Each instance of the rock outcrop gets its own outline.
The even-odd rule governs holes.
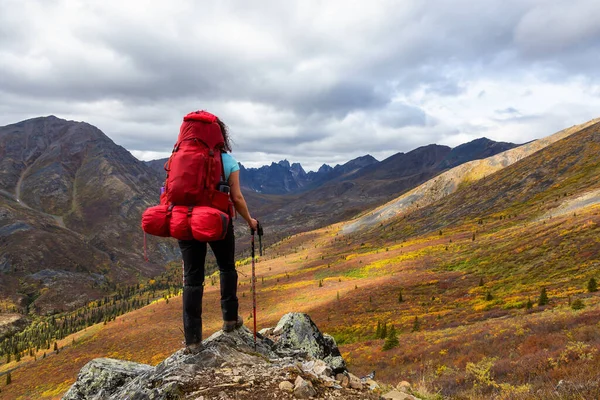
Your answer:
[[[275,328],[267,329],[259,332],[255,348],[252,332],[245,327],[230,333],[219,331],[204,341],[202,350],[194,354],[187,354],[183,348],[155,367],[124,361],[103,358],[90,361],[80,372],[77,380],[62,400],[147,399],[292,399],[297,398],[380,399],[379,388],[373,389],[373,385],[362,384],[360,379],[348,372],[334,339],[321,333],[307,314],[292,313],[284,316]]]

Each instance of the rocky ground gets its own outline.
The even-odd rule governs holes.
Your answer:
[[[105,358],[92,360],[81,370],[77,380],[62,400],[141,399],[193,399],[197,400],[222,399],[353,399],[416,399],[405,390],[385,390],[375,381],[367,377],[361,379],[348,372],[344,361],[333,338],[320,332],[307,314],[291,313],[285,315],[275,328],[265,329],[258,336],[255,348],[252,332],[245,327],[231,333],[219,331],[204,341],[202,350],[194,354],[189,354],[184,350],[178,351],[155,367],[147,365]]]

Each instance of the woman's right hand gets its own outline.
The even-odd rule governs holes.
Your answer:
[[[249,222],[248,220],[248,224],[250,228],[250,229],[256,231],[258,228],[258,221],[256,219],[252,218],[251,217]]]

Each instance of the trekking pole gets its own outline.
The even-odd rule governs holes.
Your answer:
[[[263,254],[263,247],[262,243],[263,229],[262,225],[257,221],[258,222],[257,227],[257,231],[259,242],[259,254],[262,258]]]
[[[256,287],[255,282],[256,278],[255,273],[255,230],[251,228],[251,246],[252,268],[252,283],[253,305],[253,314],[254,332],[253,330],[254,336],[254,348],[256,351],[257,341],[257,331],[256,300]]]

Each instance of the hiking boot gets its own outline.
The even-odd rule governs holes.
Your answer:
[[[222,330],[225,332],[232,332],[233,330],[238,329],[243,326],[243,319],[238,314],[237,321],[224,321],[223,323]]]
[[[195,344],[186,345],[186,346],[183,352],[185,353],[183,354],[197,354],[204,350],[204,347],[201,342],[199,343],[193,343]]]

